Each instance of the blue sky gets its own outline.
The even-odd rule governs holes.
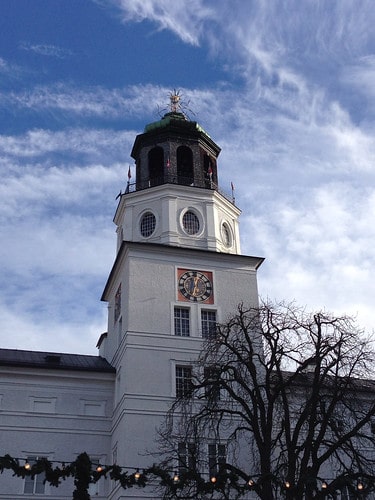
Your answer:
[[[242,253],[267,258],[258,273],[261,297],[295,302],[310,309],[321,309],[357,316],[359,324],[369,330],[374,329],[375,272],[375,174],[375,11],[373,1],[357,0],[188,0],[2,0],[0,7],[0,211],[1,265],[0,322],[2,347],[88,353],[96,353],[95,343],[106,327],[106,305],[99,300],[115,255],[115,228],[112,222],[118,192],[125,187],[133,140],[146,124],[159,118],[158,109],[167,105],[170,90],[180,89],[192,115],[223,149],[219,158],[219,182],[227,191],[233,181],[237,204],[241,209]]]

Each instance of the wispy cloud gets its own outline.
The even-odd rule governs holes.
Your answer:
[[[21,110],[27,110],[37,112],[56,111],[67,114],[76,115],[83,117],[99,117],[105,120],[117,119],[121,118],[125,120],[146,114],[155,116],[157,108],[157,103],[165,103],[167,90],[153,85],[135,86],[130,86],[124,89],[116,89],[110,90],[100,87],[81,88],[63,83],[57,83],[50,85],[35,86],[29,90],[3,92],[0,96],[0,105],[9,109],[16,106]]]
[[[97,317],[85,316],[85,311],[81,308],[81,317],[75,321],[61,321],[60,317],[54,319],[53,314],[44,314],[40,310],[38,315],[25,313],[24,306],[28,305],[26,299],[24,304],[19,304],[19,309],[12,309],[6,304],[0,303],[0,327],[3,333],[2,338],[2,348],[20,348],[28,350],[39,350],[55,352],[70,352],[86,354],[98,354],[95,346],[105,322],[106,311],[103,304],[102,309]],[[52,295],[58,296],[58,290],[49,290]],[[87,294],[87,290],[81,290],[82,296]],[[84,321],[86,324],[85,328],[81,327]],[[99,311],[99,303],[95,308]],[[46,301],[42,299],[43,304]]]
[[[135,131],[85,128],[67,128],[62,130],[54,131],[43,129],[33,129],[19,135],[0,135],[0,152],[3,165],[20,164],[25,165],[25,158],[30,162],[34,160],[40,163],[44,159],[48,160],[49,167],[65,162],[79,159],[80,165],[93,161],[105,161],[110,162],[124,160],[124,156],[119,152],[126,148],[129,152],[134,139]]]
[[[60,350],[63,345],[65,350],[80,352],[93,352],[98,335],[105,328],[104,307],[100,306],[99,300],[106,275],[115,256],[115,231],[110,222],[116,205],[115,197],[120,187],[124,187],[127,169],[123,164],[76,166],[47,167],[43,164],[21,164],[5,170],[0,189],[0,238],[8,244],[0,246],[0,258],[3,268],[3,289],[0,321],[3,334],[3,347],[21,345],[25,348],[34,348],[37,342],[45,341],[44,349]],[[72,337],[72,331],[81,332],[79,341]]]
[[[367,126],[374,126],[371,122],[375,116],[375,54],[361,57],[352,63],[344,67],[340,76],[344,85],[351,89],[355,90],[356,94],[366,99],[365,113],[365,117],[368,121]]]
[[[204,22],[211,22],[216,19],[216,12],[214,4],[209,7],[209,3],[202,0],[190,0],[188,3],[178,2],[171,0],[97,0],[97,3],[104,4],[111,4],[117,7],[124,22],[134,21],[139,22],[146,20],[153,22],[159,30],[167,29],[174,33],[185,42],[197,46],[205,28]]]
[[[359,312],[361,323],[369,328],[373,327],[371,305],[375,292],[375,286],[371,277],[375,259],[371,248],[375,239],[375,232],[371,226],[371,219],[375,206],[375,191],[369,187],[355,187],[343,182],[323,184],[310,192],[305,192],[303,203],[297,204],[284,195],[275,202],[268,200],[267,213],[259,211],[252,217],[246,216],[246,224],[249,224],[248,243],[267,249],[267,260],[261,275],[260,286],[261,292],[280,299],[290,294],[301,303],[316,308],[328,307],[337,311],[355,315]]]
[[[335,0],[328,3],[322,2],[301,2],[297,0],[265,2],[244,2],[240,0],[223,1],[211,0],[206,1],[194,0],[187,4],[170,0],[95,0],[100,4],[116,6],[125,22],[147,20],[154,23],[161,29],[167,29],[175,33],[185,42],[196,44],[206,41],[212,43],[212,48],[220,51],[220,55],[233,57],[235,51],[236,63],[238,58],[246,54],[259,64],[267,73],[271,73],[286,61],[298,63],[300,55],[320,60],[345,56],[349,57],[367,47],[370,40],[374,35],[371,29],[375,20],[374,10],[371,0],[362,0],[360,4]]]
[[[46,44],[32,44],[27,42],[23,42],[19,45],[19,49],[35,53],[42,56],[58,58],[59,59],[64,59],[73,55],[72,51],[68,49],[59,47],[54,45]]]
[[[270,104],[284,108],[285,113],[296,112],[310,106],[310,111],[314,111],[313,104],[318,100],[344,100],[349,89],[340,87],[340,82],[357,90],[362,79],[364,84],[359,91],[372,98],[374,92],[372,83],[373,67],[370,48],[375,39],[374,31],[375,13],[371,1],[363,0],[359,4],[337,0],[329,2],[301,2],[296,0],[267,2],[220,1],[192,2],[188,5],[168,0],[159,1],[153,0],[142,1],[100,0],[103,4],[115,6],[125,22],[145,20],[151,21],[161,29],[167,29],[176,33],[184,42],[204,44],[229,72],[242,77],[244,86],[258,94],[259,99],[270,99]],[[357,111],[348,106],[348,112],[353,114]],[[358,68],[358,58],[362,61]]]
[[[2,58],[0,56],[0,72],[5,73],[9,72],[9,66],[7,62]]]
[[[12,82],[16,79],[20,78],[24,73],[21,68],[17,65],[1,57],[0,58],[0,75],[4,80],[8,80]]]

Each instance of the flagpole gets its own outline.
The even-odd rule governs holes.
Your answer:
[[[130,191],[130,185],[131,173],[131,169],[129,164],[128,170],[128,174],[127,187],[125,193],[129,193]]]

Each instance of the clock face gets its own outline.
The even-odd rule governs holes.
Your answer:
[[[205,301],[211,296],[212,292],[212,284],[208,276],[198,271],[186,271],[180,276],[179,281],[179,292],[187,299],[191,301]]]

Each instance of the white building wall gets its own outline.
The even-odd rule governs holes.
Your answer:
[[[99,459],[104,463],[108,461],[110,448],[113,401],[114,375],[107,373],[102,373],[14,367],[0,367],[1,418],[0,422],[1,452],[2,456],[7,453],[14,457],[22,459],[32,456],[43,456],[52,461],[71,463],[81,452],[86,452],[92,457]],[[23,493],[24,481],[7,472],[0,476],[0,498],[11,500],[18,498],[26,499]],[[72,499],[73,480],[67,480],[58,488],[47,485],[44,498]],[[101,480],[98,486],[96,498],[107,498],[108,490],[108,481]]]
[[[120,200],[115,216],[114,221],[118,227],[118,240],[117,249],[119,250],[122,239],[137,242],[148,242],[177,246],[182,246],[186,248],[197,248],[228,253],[240,254],[240,243],[238,229],[238,218],[241,211],[223,196],[216,191],[196,188],[187,186],[169,185],[162,185],[149,189],[123,195]],[[200,231],[195,235],[187,235],[182,226],[182,217],[186,210],[192,210],[197,214],[200,220]],[[155,233],[146,238],[141,235],[139,227],[142,215],[149,211],[155,215],[156,221]],[[221,225],[225,221],[231,230],[232,238],[230,245],[225,245],[222,238]]]

